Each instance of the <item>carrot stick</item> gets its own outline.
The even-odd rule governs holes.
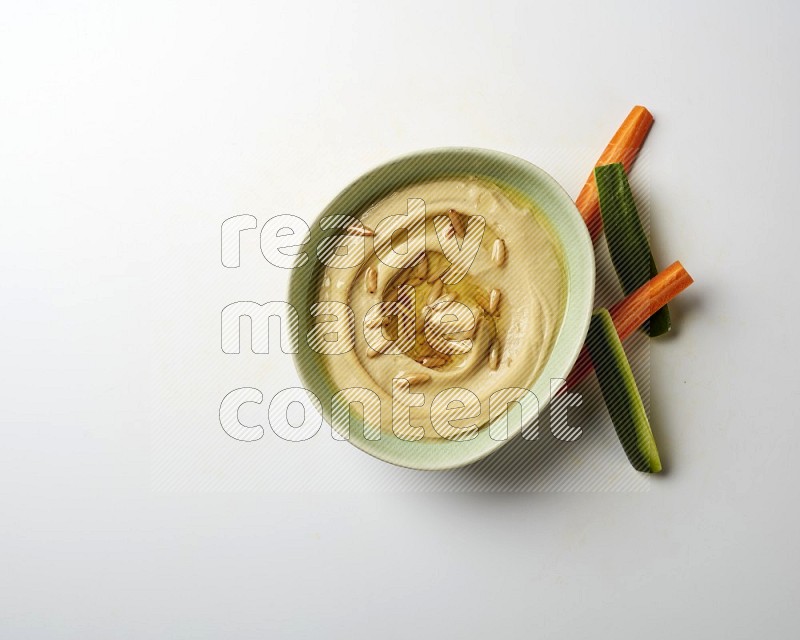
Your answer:
[[[635,106],[615,134],[596,163],[597,166],[622,162],[627,172],[636,158],[653,123],[654,118],[644,106]],[[592,240],[596,241],[602,231],[602,219],[600,213],[598,193],[593,171],[586,182],[576,201],[577,206],[589,230]]]
[[[675,262],[638,289],[608,310],[621,340],[625,340],[654,313],[691,284],[693,280],[680,262]],[[586,347],[584,346],[562,389],[572,388],[583,380],[594,369]]]
[[[694,281],[679,261],[675,262],[633,293],[609,309],[616,328],[622,340],[628,337],[657,310],[690,285]]]

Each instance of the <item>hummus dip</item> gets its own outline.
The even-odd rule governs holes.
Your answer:
[[[337,389],[362,388],[365,397],[348,396],[353,411],[375,427],[377,414],[367,411],[376,394],[380,402],[380,433],[368,437],[393,434],[405,440],[471,439],[493,418],[532,386],[547,360],[560,327],[565,308],[566,280],[560,248],[536,207],[485,179],[464,177],[412,184],[376,202],[357,220],[351,221],[338,246],[332,246],[322,276],[317,307],[353,335],[353,345],[346,352],[323,355],[325,373]],[[330,303],[347,304],[353,313],[348,321]]]

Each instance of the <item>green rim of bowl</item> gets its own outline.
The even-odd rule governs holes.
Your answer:
[[[586,337],[593,305],[595,278],[594,250],[588,231],[573,201],[554,178],[538,167],[517,157],[497,151],[474,148],[440,148],[413,153],[388,162],[366,173],[340,192],[311,225],[310,242],[307,246],[309,258],[304,265],[293,269],[289,289],[289,301],[298,312],[300,319],[300,351],[293,357],[304,387],[320,400],[326,421],[332,425],[331,398],[338,390],[325,373],[324,357],[310,349],[304,339],[310,326],[309,308],[316,302],[323,265],[316,259],[315,250],[322,238],[331,234],[320,229],[319,220],[325,217],[344,214],[359,216],[374,202],[409,184],[439,179],[473,176],[484,178],[517,192],[537,208],[560,244],[567,285],[566,301],[563,319],[551,353],[541,373],[530,388],[538,400],[540,421],[551,398],[550,379],[564,379],[573,367]],[[493,440],[490,436],[490,426],[484,425],[473,440],[455,441],[451,440],[407,442],[384,432],[379,440],[369,440],[364,436],[365,429],[350,429],[349,442],[379,459],[405,467],[428,470],[450,469],[470,464],[488,455],[520,434],[520,428],[510,429],[506,440]],[[347,419],[347,412],[338,412]]]

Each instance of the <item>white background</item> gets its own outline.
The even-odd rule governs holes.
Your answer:
[[[788,3],[625,3],[608,1],[577,3],[392,3],[385,6],[226,3],[3,3],[0,19],[0,193],[3,355],[2,384],[0,636],[9,638],[426,637],[792,637],[797,630],[797,432],[795,419],[797,240],[799,10]],[[292,213],[311,219],[348,181],[388,158],[420,148],[455,145],[489,147],[528,157],[537,149],[575,149],[575,166],[552,170],[574,197],[591,163],[635,103],[647,105],[657,118],[647,144],[653,239],[662,265],[680,258],[698,282],[673,305],[676,333],[652,346],[652,414],[667,472],[641,493],[369,493],[247,490],[255,467],[243,465],[241,491],[153,491],[152,432],[182,425],[163,421],[151,402],[165,338],[182,326],[168,305],[207,278],[224,278],[212,250],[206,272],[189,269],[179,258],[188,248],[218,248],[218,224],[229,215]],[[266,297],[278,284],[253,273],[232,283],[228,300],[197,300],[216,309],[233,300]],[[170,383],[189,415],[208,398],[183,394],[181,366],[190,371],[193,355],[188,347]],[[185,324],[188,336],[218,331],[218,319],[201,313]],[[304,465],[302,448],[287,465]]]

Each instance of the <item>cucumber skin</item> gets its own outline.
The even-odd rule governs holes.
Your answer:
[[[619,439],[628,458],[634,468],[642,472],[656,473],[661,471],[662,467],[650,425],[631,369],[615,327],[607,309],[599,309],[593,313],[586,343],[604,399]]]
[[[628,295],[643,285],[658,273],[645,231],[641,223],[623,165],[617,163],[596,167],[594,172],[597,186],[602,220],[610,255],[615,269],[625,294]],[[668,332],[671,328],[671,321],[667,304],[653,314],[643,327],[652,338]]]

